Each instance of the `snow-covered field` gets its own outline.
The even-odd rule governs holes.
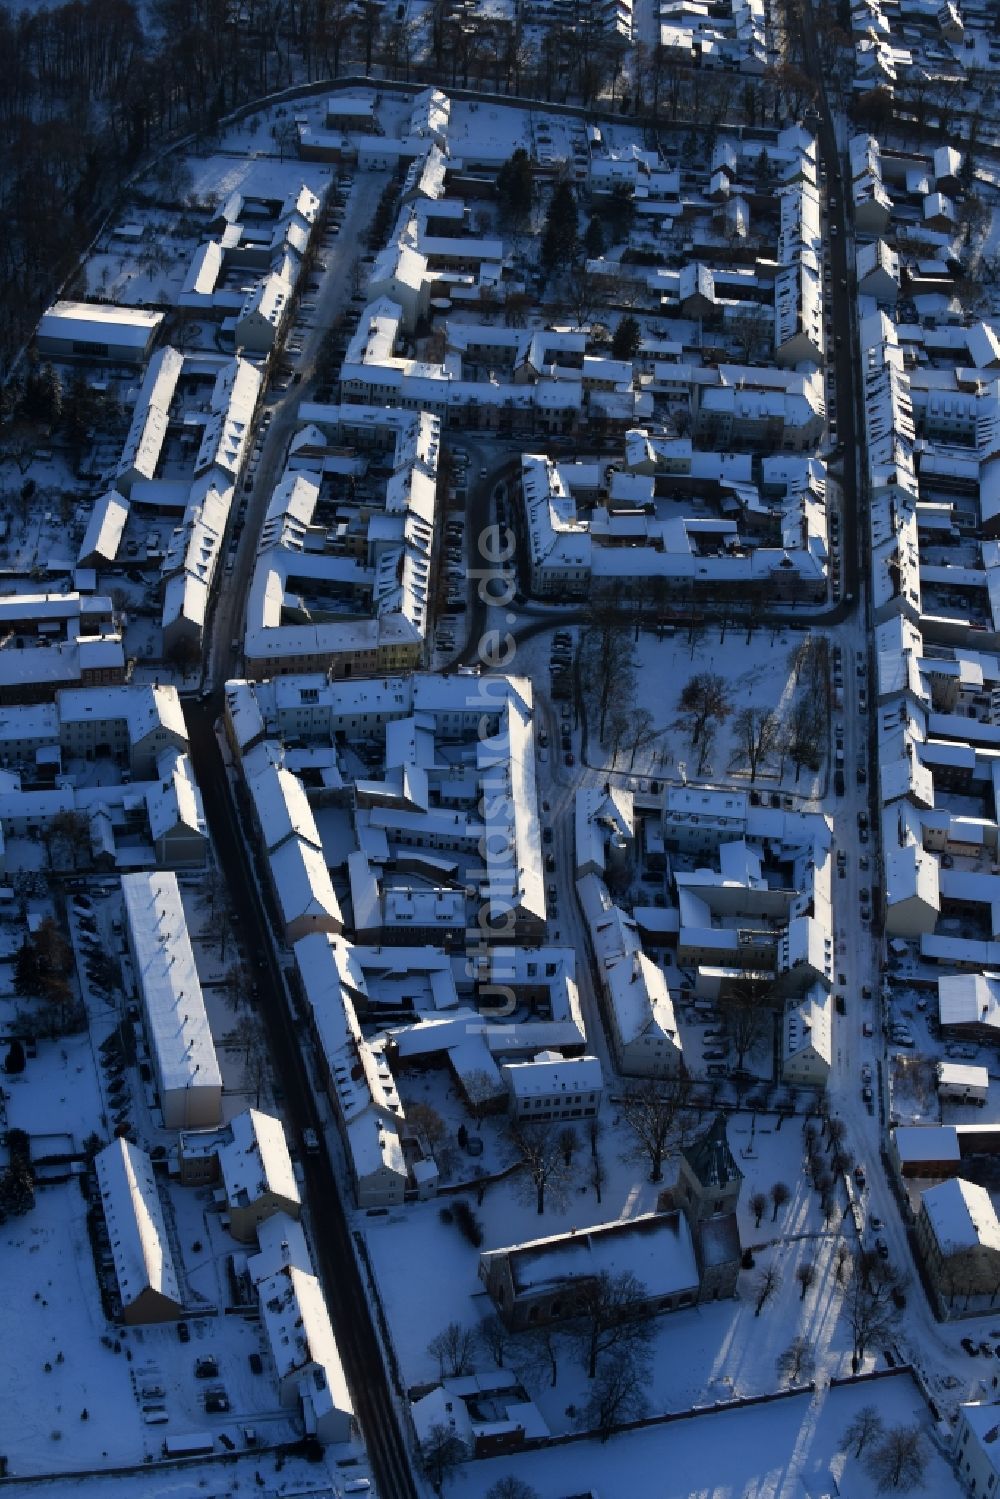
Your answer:
[[[99,1466],[112,1455],[126,1462],[142,1458],[141,1420],[132,1391],[130,1366],[125,1356],[100,1342],[111,1331],[104,1319],[85,1221],[85,1203],[75,1182],[38,1190],[34,1209],[26,1217],[10,1219],[0,1230],[0,1264],[8,1315],[3,1359],[0,1363],[0,1439],[12,1476]]]
[[[53,1134],[70,1134],[78,1147],[90,1132],[103,1130],[101,1115],[103,1106],[97,1079],[97,1072],[89,1034],[59,1037],[56,1041],[38,1039],[36,1057],[28,1059],[24,1073],[4,1077],[3,1086],[8,1096],[7,1121],[10,1126],[22,1129],[34,1136]],[[36,1143],[35,1154],[45,1153]]]
[[[652,713],[655,738],[632,759],[631,750],[621,749],[614,767],[607,766],[608,748],[599,743],[595,723],[588,738],[587,763],[593,769],[616,768],[619,772],[673,779],[683,774],[693,780],[749,786],[749,780],[734,730],[738,711],[749,706],[776,711],[787,711],[791,701],[790,656],[805,640],[804,632],[757,627],[748,643],[745,629],[728,628],[722,641],[719,626],[710,626],[691,646],[683,630],[659,640],[645,630],[631,646],[637,687],[636,705]],[[732,712],[718,727],[712,751],[703,768],[698,772],[699,750],[677,726],[680,693],[692,676],[701,673],[715,673],[724,680]],[[804,769],[797,783],[790,760],[782,768],[776,755],[761,764],[756,782],[762,790],[779,788],[795,794],[797,805],[815,800],[821,793],[821,777]],[[547,690],[551,635],[545,634],[519,643],[512,669],[529,675],[544,694]]]
[[[909,1375],[902,1373],[875,1383],[820,1389],[814,1397],[799,1396],[761,1406],[702,1416],[610,1439],[605,1445],[590,1439],[536,1453],[468,1464],[448,1489],[453,1499],[481,1499],[499,1477],[513,1473],[531,1484],[541,1499],[561,1499],[570,1493],[599,1493],[602,1499],[634,1499],[641,1494],[663,1499],[801,1499],[805,1496],[838,1493],[856,1499],[873,1499],[877,1491],[862,1462],[840,1450],[844,1430],[861,1405],[875,1403],[887,1427],[917,1423],[928,1433],[926,1409]],[[928,1439],[923,1488],[919,1492],[938,1499],[956,1499],[962,1491],[949,1465]]]

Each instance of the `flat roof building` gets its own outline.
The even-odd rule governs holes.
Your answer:
[[[141,364],[147,360],[164,314],[142,308],[58,300],[42,315],[36,337],[37,351],[42,358],[104,360]]]

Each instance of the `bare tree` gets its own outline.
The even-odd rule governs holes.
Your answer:
[[[458,1377],[466,1373],[470,1367],[474,1340],[473,1332],[456,1321],[452,1321],[430,1340],[427,1351],[438,1361],[440,1378],[451,1377]]]
[[[468,1456],[466,1447],[449,1426],[439,1422],[432,1425],[420,1447],[420,1460],[422,1469],[437,1494],[441,1494],[445,1483]]]
[[[488,1111],[498,1098],[498,1084],[485,1069],[473,1069],[467,1074],[463,1075],[462,1087],[470,1109],[477,1117]],[[499,1097],[505,1096],[501,1090]]]
[[[870,1451],[865,1465],[870,1475],[876,1482],[879,1492],[907,1491],[921,1484],[927,1458],[927,1450],[924,1438],[919,1426],[915,1425],[890,1428]]]
[[[486,1499],[538,1499],[537,1491],[518,1477],[511,1475],[506,1475],[495,1482],[487,1492]]]
[[[884,1429],[882,1418],[875,1406],[869,1404],[859,1408],[843,1433],[842,1442],[845,1448],[853,1449],[854,1458],[860,1458],[866,1447],[873,1443],[881,1436]]]
[[[579,1139],[576,1131],[572,1125],[564,1125],[558,1132],[556,1140],[557,1146],[561,1152],[567,1169],[571,1167],[573,1158],[579,1144]]]
[[[751,782],[755,781],[759,767],[770,755],[777,741],[780,722],[773,711],[754,706],[749,706],[740,710],[735,717],[732,728],[740,747],[734,759],[741,758],[745,760],[749,769]]]
[[[476,1335],[478,1343],[499,1367],[503,1367],[505,1355],[511,1339],[511,1334],[501,1318],[494,1312],[480,1320]]]
[[[598,721],[598,735],[603,743],[608,723],[616,707],[630,705],[634,694],[634,665],[633,646],[624,616],[625,596],[619,588],[591,600],[589,624],[581,640],[579,658]]]
[[[798,784],[803,767],[817,770],[820,764],[824,722],[822,708],[812,696],[799,693],[782,728],[782,748],[791,760],[795,768],[795,780]]]
[[[255,1096],[255,1107],[259,1107],[268,1075],[268,1057],[263,1030],[254,1013],[244,1012],[237,1019],[230,1037],[231,1044],[242,1053],[242,1088]]]
[[[582,1287],[579,1297],[580,1309],[572,1329],[589,1378],[595,1378],[599,1356],[619,1349],[637,1357],[647,1349],[650,1336],[649,1319],[650,1314],[645,1286],[628,1270],[613,1274],[604,1271]]]
[[[697,745],[710,724],[718,724],[725,720],[731,712],[731,705],[726,684],[722,677],[714,673],[704,672],[693,675],[682,689],[678,701],[681,716],[679,723],[688,734],[692,745]]]
[[[602,1201],[602,1192],[606,1179],[606,1170],[600,1152],[595,1152],[591,1161],[590,1183],[594,1190],[598,1206]]]
[[[806,1338],[798,1336],[790,1344],[777,1358],[776,1367],[779,1377],[784,1378],[791,1385],[809,1381],[812,1377],[815,1367],[815,1357],[812,1346]]]
[[[767,1195],[760,1191],[755,1191],[749,1199],[749,1208],[753,1212],[755,1220],[755,1227],[760,1227],[763,1215],[766,1209],[768,1201]]]
[[[772,1222],[775,1222],[779,1208],[783,1206],[790,1200],[791,1192],[787,1184],[781,1181],[776,1181],[770,1189],[770,1198],[772,1205]]]
[[[671,1141],[679,1134],[684,1122],[684,1109],[689,1095],[686,1081],[678,1080],[667,1085],[650,1081],[627,1088],[621,1107],[622,1115],[634,1134],[635,1141],[628,1158],[648,1159],[650,1169],[650,1181],[656,1183],[663,1179],[663,1161]]]
[[[524,1169],[522,1178],[534,1193],[537,1213],[542,1216],[545,1209],[546,1193],[558,1201],[565,1196],[570,1176],[570,1171],[555,1131],[547,1124],[514,1120],[510,1126],[509,1136]]]
[[[748,307],[747,311],[738,313],[728,324],[728,329],[736,343],[739,356],[744,363],[751,359],[758,348],[770,339],[774,327],[763,307]]]
[[[848,1305],[848,1315],[853,1338],[852,1368],[856,1373],[870,1347],[883,1347],[891,1341],[891,1334],[899,1315],[892,1296],[898,1288],[898,1279],[892,1268],[874,1254],[861,1253],[855,1256],[852,1287]]]
[[[805,1296],[810,1288],[815,1283],[817,1276],[816,1264],[811,1260],[803,1260],[796,1268],[795,1277],[800,1287],[800,1300],[804,1300]]]
[[[446,1139],[448,1130],[440,1114],[430,1104],[419,1102],[407,1108],[406,1115],[406,1122],[413,1135],[420,1139],[431,1153]]]
[[[755,965],[752,958],[748,957],[738,976],[728,982],[719,999],[719,1009],[737,1057],[737,1069],[743,1069],[748,1055],[762,1042],[770,1027],[775,999],[773,975]]]
[[[851,1260],[851,1252],[847,1243],[841,1240],[838,1244],[834,1257],[834,1267],[835,1279],[839,1285],[844,1284],[849,1268]]]
[[[774,1264],[761,1268],[754,1281],[755,1301],[755,1317],[759,1317],[761,1312],[769,1300],[775,1296],[781,1287],[782,1280],[781,1273]]]
[[[511,1360],[524,1378],[540,1371],[548,1373],[551,1388],[556,1387],[558,1376],[558,1361],[560,1334],[552,1324],[539,1324],[518,1335],[512,1348]]]
[[[602,1442],[606,1442],[613,1433],[623,1422],[640,1418],[648,1408],[647,1392],[649,1377],[649,1359],[637,1357],[634,1351],[618,1351],[604,1362],[591,1388],[588,1400],[581,1414],[580,1423],[582,1428],[599,1433]]]

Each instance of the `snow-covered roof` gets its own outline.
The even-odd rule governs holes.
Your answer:
[[[945,1061],[940,1061],[937,1065],[938,1087],[985,1089],[989,1086],[989,1071],[987,1067],[973,1064]]]
[[[181,1305],[182,1297],[172,1257],[152,1163],[145,1151],[123,1138],[118,1138],[96,1155],[94,1163],[114,1261],[117,1284],[123,1307],[127,1308],[149,1289]]]
[[[938,980],[939,1019],[942,1026],[973,1025],[1000,1027],[1000,974],[978,972],[943,975]]]
[[[302,917],[325,918],[339,927],[342,923],[341,912],[323,852],[304,839],[296,836],[289,839],[269,855],[271,874],[283,921],[289,926]]]
[[[519,1099],[599,1092],[603,1085],[601,1067],[598,1058],[587,1056],[569,1059],[544,1053],[530,1061],[505,1063],[502,1069],[515,1098]]]
[[[130,346],[139,351],[144,349],[163,320],[164,314],[140,307],[124,306],[108,303],[88,303],[60,299],[43,314],[38,326],[38,337],[73,341],[79,343],[115,344],[119,346]]]
[[[301,1201],[283,1126],[280,1120],[252,1107],[235,1116],[230,1123],[231,1139],[220,1147],[217,1155],[229,1205],[251,1203],[270,1195],[297,1206]]]
[[[919,1162],[959,1163],[961,1156],[958,1133],[954,1126],[914,1126],[897,1126],[893,1136],[893,1143],[900,1162],[904,1167],[908,1162]]]
[[[256,1228],[258,1252],[248,1258],[248,1271],[254,1284],[268,1279],[286,1266],[293,1265],[307,1273],[311,1273],[313,1268],[303,1226],[299,1219],[280,1211],[258,1222]]]
[[[222,1081],[175,873],[163,872],[129,874],[122,877],[122,893],[138,983],[143,997],[149,1039],[157,1058],[159,1079],[164,1090],[181,1090],[193,1086],[222,1088]]]
[[[347,1412],[352,1410],[350,1396],[322,1289],[315,1275],[290,1265],[258,1284],[260,1312],[279,1380],[283,1381],[297,1374],[308,1374],[317,1379],[317,1389],[326,1388],[334,1405]]]
[[[101,565],[113,562],[117,555],[129,512],[129,502],[113,489],[108,491],[95,502],[78,552],[78,563],[82,566],[92,562]]]
[[[267,764],[257,775],[248,777],[247,784],[255,809],[264,849],[270,854],[291,837],[298,837],[318,848],[320,841],[313,812],[300,779],[282,766]]]
[[[921,1205],[939,1250],[945,1256],[971,1250],[986,1249],[1000,1253],[1000,1223],[988,1192],[982,1187],[956,1176],[925,1191],[922,1196]]]
[[[698,1287],[700,1278],[689,1223],[684,1213],[656,1213],[532,1241],[482,1255],[486,1261],[491,1253],[508,1257],[516,1293],[530,1293],[578,1279],[631,1272],[642,1285],[645,1295],[652,1301]]]
[[[150,735],[158,732],[165,736],[173,736],[179,744],[187,745],[187,731],[179,696],[174,685],[137,683],[124,685],[62,690],[56,696],[61,727],[66,728],[76,723],[91,722],[102,724],[124,721],[130,745],[138,745]]]
[[[146,802],[151,836],[156,840],[167,835],[182,826],[206,839],[207,830],[200,790],[188,755],[169,747],[158,757],[156,780],[148,784],[146,790]]]

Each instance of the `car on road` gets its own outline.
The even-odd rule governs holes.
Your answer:
[[[727,1055],[727,1048],[714,1046],[703,1049],[703,1057],[706,1062],[711,1061],[723,1061]]]
[[[567,767],[572,767],[575,763],[575,755],[571,752],[567,752],[564,757],[564,762]]]
[[[883,1238],[880,1237],[875,1240],[875,1248],[877,1253],[880,1258],[887,1260],[889,1256],[888,1246]]]

